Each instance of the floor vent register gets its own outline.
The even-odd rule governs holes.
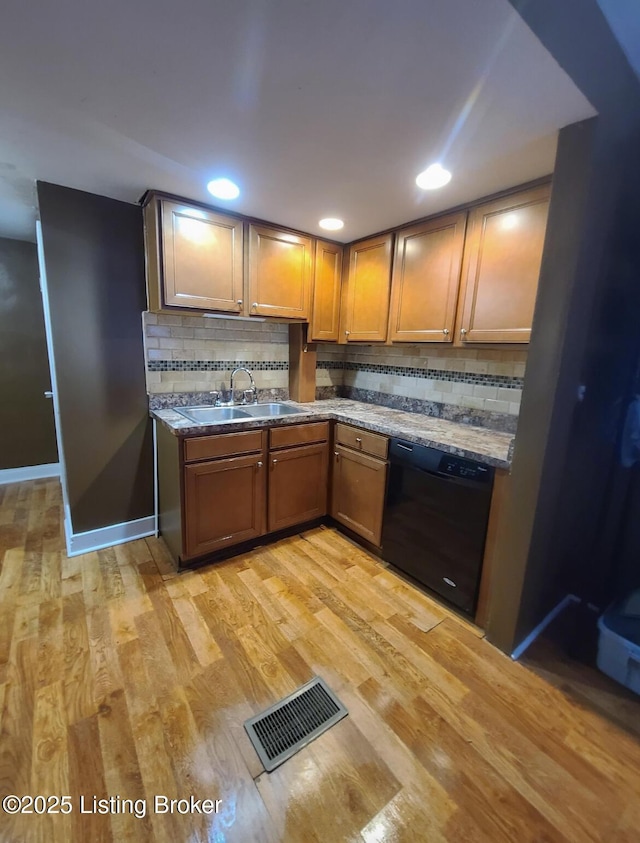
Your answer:
[[[315,678],[261,714],[247,720],[244,725],[250,739],[266,771],[270,772],[296,753],[348,714],[345,707],[320,677]]]

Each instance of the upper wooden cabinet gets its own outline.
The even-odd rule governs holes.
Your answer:
[[[449,342],[453,340],[455,318],[465,234],[466,212],[441,217],[401,230],[397,233],[392,282],[390,328],[389,340],[394,341],[417,342]]]
[[[312,265],[312,238],[279,230],[275,228],[251,224],[249,238],[249,314],[254,315],[273,316],[306,320],[309,316],[310,289]]]
[[[309,320],[310,309],[314,238],[265,225],[251,224],[247,219],[222,213],[160,194],[150,193],[145,199],[144,217],[148,304],[151,311],[170,310],[174,308],[203,310],[223,313]],[[248,232],[249,249],[242,240]]]
[[[456,334],[456,345],[479,342],[492,343],[529,343],[543,249],[550,198],[550,186],[545,186],[509,196],[478,206],[470,212],[465,250],[458,324]]]
[[[194,205],[164,194],[149,193],[144,206],[148,299],[150,311],[178,308],[311,322],[305,340],[331,342],[453,342],[457,346],[479,343],[529,343],[549,206],[550,185],[544,185],[480,204],[466,211],[445,215],[356,243],[346,247]]]
[[[343,339],[349,342],[373,342],[386,340],[388,326],[393,234],[387,234],[356,243],[349,248],[349,264],[345,303],[346,311],[343,323]]]
[[[237,314],[243,312],[243,225],[242,220],[177,202],[155,198],[145,207],[145,233],[147,241],[147,261],[150,310],[158,310],[165,306],[222,311]]]
[[[312,302],[312,311],[309,338],[314,341],[337,341],[339,337],[339,326],[342,274],[343,247],[337,244],[317,240],[315,251],[315,275]]]

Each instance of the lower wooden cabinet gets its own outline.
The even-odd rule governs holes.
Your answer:
[[[334,451],[332,483],[332,495],[331,514],[333,518],[377,547],[381,544],[382,523],[387,473],[387,461],[336,444]]]
[[[184,513],[185,557],[192,558],[261,536],[266,532],[266,473],[262,453],[224,459],[213,460],[184,466]]]
[[[272,532],[316,519],[327,514],[329,445],[329,422],[283,425],[267,429],[216,434],[179,439],[159,424],[156,429],[157,446],[160,532],[176,562],[189,564],[199,558]]]
[[[328,442],[289,448],[273,452],[269,456],[268,503],[268,531],[271,532],[321,517],[327,513]]]

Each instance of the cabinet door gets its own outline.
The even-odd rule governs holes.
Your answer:
[[[550,186],[545,186],[481,205],[470,212],[463,269],[462,314],[459,324],[458,344],[481,342],[529,343],[544,242],[550,197]]]
[[[323,443],[271,452],[269,460],[269,503],[268,528],[270,532],[308,521],[327,514],[328,443]]]
[[[339,324],[342,272],[343,250],[342,246],[318,240],[316,244],[315,257],[315,275],[312,305],[312,314],[310,330],[310,339],[314,341],[337,341],[339,337]]]
[[[397,233],[392,283],[390,337],[392,341],[418,342],[422,341],[439,342],[449,342],[453,340],[455,316],[463,251],[466,212],[450,215],[402,230]]]
[[[250,229],[249,264],[249,313],[253,315],[308,319],[309,309],[312,259],[312,238],[251,224]]]
[[[239,220],[209,211],[163,200],[161,204],[162,212],[162,252],[164,303],[166,305],[239,313],[243,308],[243,223]]]
[[[334,451],[331,514],[335,519],[376,546],[380,547],[386,480],[387,462],[360,453],[351,451],[338,445]]]
[[[390,234],[358,243],[350,247],[347,287],[345,330],[344,338],[349,342],[385,341],[387,336],[392,248],[392,235]]]
[[[184,470],[185,484],[184,512],[186,557],[191,558],[260,536],[265,534],[266,473],[261,454],[246,456],[187,465]]]

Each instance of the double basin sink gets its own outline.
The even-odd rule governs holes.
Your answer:
[[[300,409],[281,403],[265,403],[259,404],[243,405],[239,407],[222,407],[200,406],[180,408],[176,407],[175,410],[189,420],[197,424],[208,424],[247,420],[252,418],[257,419],[272,418],[295,414],[305,414]]]

